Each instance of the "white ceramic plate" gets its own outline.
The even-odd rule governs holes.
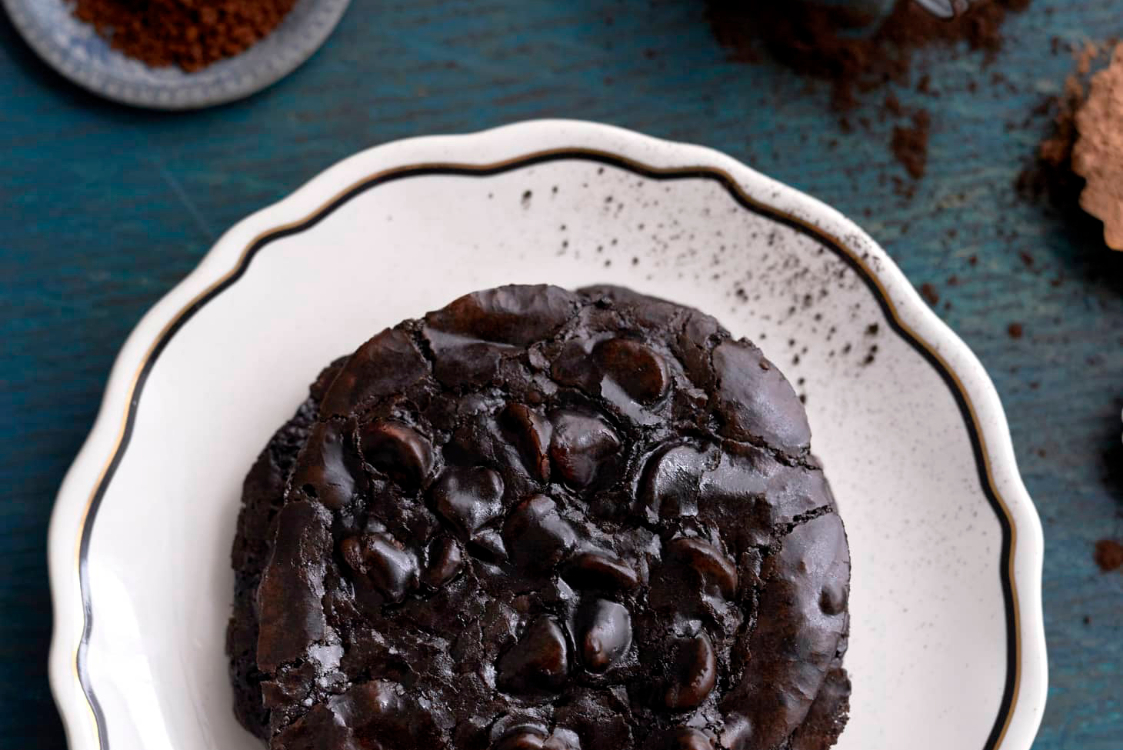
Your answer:
[[[853,677],[852,719],[838,747],[842,750],[1028,750],[1038,726],[1047,692],[1040,591],[1041,525],[1018,474],[1003,411],[986,373],[965,345],[931,313],[883,250],[841,214],[710,149],[657,140],[604,125],[543,120],[472,135],[413,139],[374,148],[337,164],[286,199],[242,221],[223,236],[199,267],[144,317],[117,358],[96,426],[61,488],[50,533],[50,565],[56,615],[51,664],[52,683],[74,750],[240,750],[260,747],[233,719],[222,639],[233,593],[229,556],[243,475],[274,429],[291,414],[321,366],[387,325],[440,306],[466,291],[511,282],[616,283],[699,307],[756,341],[807,397],[815,452],[824,460],[848,529],[853,556],[852,637],[846,664]]]

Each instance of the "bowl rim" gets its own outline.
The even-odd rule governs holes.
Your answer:
[[[17,32],[38,57],[59,74],[91,93],[120,104],[157,110],[178,111],[204,108],[229,103],[252,95],[278,82],[309,60],[327,40],[345,12],[351,0],[309,0],[318,6],[306,14],[304,33],[291,36],[300,43],[281,48],[279,53],[267,56],[244,57],[254,48],[215,64],[229,66],[222,78],[216,78],[211,67],[166,83],[140,82],[128,76],[107,72],[103,66],[92,66],[74,54],[51,29],[44,29],[28,6],[47,0],[0,0]],[[74,0],[48,0],[70,7]],[[112,49],[111,54],[123,58],[122,53]],[[284,27],[287,18],[282,20],[279,29]]]
[[[998,714],[983,750],[1029,750],[1041,721],[1047,692],[1047,661],[1041,601],[1041,576],[1044,546],[1040,519],[1019,474],[1007,423],[995,386],[967,345],[932,311],[883,249],[840,212],[713,149],[654,138],[610,125],[572,120],[531,120],[464,135],[412,137],[371,148],[340,161],[276,203],[254,213],[227,231],[203,258],[197,268],[148,311],[129,336],[113,366],[95,424],[60,487],[50,523],[48,557],[54,617],[49,669],[51,686],[72,750],[108,750],[103,715],[86,673],[85,656],[93,621],[85,562],[97,508],[128,443],[133,418],[148,371],[173,335],[196,311],[242,276],[255,254],[272,241],[307,228],[356,195],[388,181],[425,174],[489,175],[555,160],[576,159],[616,166],[653,179],[703,178],[719,182],[740,205],[809,235],[840,256],[870,288],[890,326],[939,373],[955,398],[969,435],[983,492],[997,516],[1002,533],[1000,570],[1007,622],[1007,672]],[[505,158],[480,161],[473,157],[480,153],[507,153]]]

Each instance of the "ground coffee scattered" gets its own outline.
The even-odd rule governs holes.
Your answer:
[[[176,65],[188,72],[199,70],[219,60],[241,53],[271,32],[291,9],[296,0],[77,0],[74,12],[77,18],[90,24],[118,50],[153,67]]]

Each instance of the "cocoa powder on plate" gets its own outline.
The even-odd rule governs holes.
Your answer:
[[[295,4],[295,0],[77,0],[74,10],[76,18],[91,24],[116,49],[153,67],[178,66],[186,72],[197,71],[222,59],[238,55],[273,31]]]

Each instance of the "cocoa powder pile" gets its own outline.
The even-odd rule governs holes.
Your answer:
[[[175,65],[188,72],[197,71],[222,59],[238,55],[270,33],[294,6],[296,0],[77,0],[74,13],[77,18],[92,25],[116,49],[153,67]]]

